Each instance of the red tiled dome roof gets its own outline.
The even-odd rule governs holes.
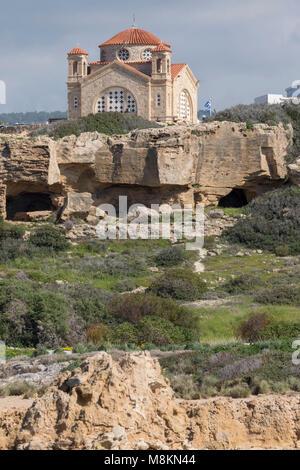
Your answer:
[[[115,45],[128,44],[135,45],[133,44],[140,45],[159,45],[162,41],[152,34],[144,30],[134,27],[121,32],[114,36],[110,39],[99,46],[100,47],[110,45]]]
[[[79,47],[75,47],[73,50],[68,53],[68,55],[88,55],[88,53],[84,51],[84,50]]]

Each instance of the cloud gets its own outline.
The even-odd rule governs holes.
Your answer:
[[[201,106],[210,96],[217,110],[241,102],[252,102],[255,96],[268,92],[281,92],[294,80],[300,78],[300,72],[297,61],[300,38],[300,0],[185,0],[154,0],[150,2],[113,0],[108,1],[100,0],[72,0],[44,2],[37,0],[11,0],[1,6],[1,33],[0,80],[5,80],[7,87],[7,105],[0,105],[0,111],[23,111],[37,109],[66,109],[66,83],[67,68],[66,53],[78,43],[90,53],[90,60],[98,60],[98,45],[118,32],[131,26],[133,13],[135,12],[138,26],[152,32],[162,39],[171,43],[175,62],[187,61],[201,82],[199,94]]]

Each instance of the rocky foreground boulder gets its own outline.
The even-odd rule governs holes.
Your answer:
[[[167,379],[162,376],[159,363],[151,357],[149,353],[125,353],[115,360],[109,355],[101,352],[83,362],[81,366],[72,372],[64,372],[42,398],[36,399],[28,411],[14,410],[0,413],[0,448],[24,450],[57,449],[109,449],[113,450],[126,449],[146,450],[151,449],[203,449],[272,448],[293,449],[300,448],[300,396],[267,396],[236,400],[225,398],[191,401],[177,400]]]

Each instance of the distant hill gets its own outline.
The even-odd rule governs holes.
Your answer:
[[[50,118],[66,118],[68,113],[59,111],[48,112],[44,111],[38,112],[34,112],[18,113],[6,113],[0,114],[0,121],[2,121],[8,125],[13,125],[18,123],[21,124],[44,123]]]

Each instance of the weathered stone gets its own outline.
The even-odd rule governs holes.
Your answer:
[[[300,396],[295,394],[290,396],[270,395],[235,400],[227,397],[219,397],[207,400],[176,400],[168,380],[162,376],[159,363],[151,358],[149,353],[119,353],[115,360],[106,353],[98,353],[87,359],[76,371],[63,373],[42,397],[29,404],[29,408],[3,410],[0,405],[0,449],[14,448],[19,450],[60,449],[107,449],[114,450],[137,449],[141,450],[212,449],[290,449],[299,448],[300,418]],[[93,398],[84,404],[73,388],[67,394],[60,389],[64,382],[77,377],[86,386],[85,390],[93,390]],[[153,387],[153,383],[162,385]]]
[[[215,205],[222,197],[227,195],[235,188],[241,189],[248,200],[268,190],[279,186],[286,180],[287,172],[285,158],[292,134],[292,128],[285,129],[282,125],[266,129],[265,125],[256,124],[250,132],[244,123],[214,122],[188,126],[184,125],[134,131],[127,135],[108,137],[95,132],[82,134],[78,137],[71,136],[55,141],[48,137],[24,138],[20,141],[13,136],[4,136],[0,143],[0,212],[6,216],[6,197],[12,198],[23,193],[42,193],[48,195],[55,210],[63,208],[63,219],[73,216],[83,218],[96,215],[94,207],[108,203],[117,208],[119,195],[128,196],[129,205],[136,203],[148,205],[153,204],[198,204]]]
[[[69,192],[67,195],[66,205],[63,211],[62,215],[62,219],[65,220],[73,216],[82,218],[86,218],[88,215],[91,207],[93,203],[92,197],[90,193],[81,193]]]
[[[288,165],[289,177],[291,182],[295,185],[300,187],[300,158],[299,158],[292,164]]]
[[[53,211],[38,211],[34,212],[24,212],[16,213],[15,217],[14,218],[15,221],[22,221],[27,222],[34,221],[32,222],[42,221],[46,221],[53,215]]]

